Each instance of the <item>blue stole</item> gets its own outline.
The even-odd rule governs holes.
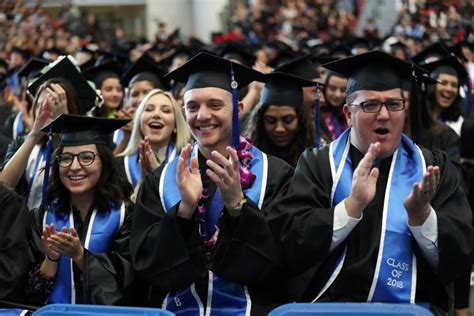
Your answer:
[[[23,112],[19,112],[15,117],[13,125],[13,139],[15,139],[19,136],[23,134],[25,131],[25,126],[23,120]]]
[[[124,157],[124,165],[126,173],[127,178],[134,188],[137,186],[141,178],[141,166],[140,166],[138,150],[131,155]],[[165,160],[162,162],[165,163],[175,158],[176,152],[174,144],[168,144]]]
[[[408,218],[403,203],[411,191],[414,183],[422,180],[426,168],[424,158],[420,149],[403,133],[400,145],[393,155],[385,193],[380,243],[374,275],[367,300],[369,302],[389,302],[414,303],[416,288],[416,258],[413,253],[411,233],[407,223]],[[331,195],[332,206],[336,205],[349,196],[351,189],[353,170],[352,162],[349,152],[350,143],[349,138],[351,129],[347,129],[340,137],[330,144],[329,154],[333,184]],[[342,269],[347,249],[344,249],[333,270],[326,284],[315,299],[316,300],[326,291]]]
[[[113,134],[113,142],[116,146],[120,144],[124,136],[122,129],[117,129]]]
[[[110,207],[108,211],[104,212],[98,212],[95,208],[90,219],[84,244],[84,248],[93,253],[103,253],[109,251],[110,245],[115,234],[122,225],[125,217],[125,205],[123,204],[119,207]],[[51,293],[48,299],[48,303],[61,303],[74,304],[76,303],[73,267],[73,260],[69,257],[61,256],[59,260],[56,280]],[[62,211],[58,209],[57,202],[53,202],[44,215],[43,222],[43,227],[47,224],[55,223],[55,228],[59,230],[63,227],[75,227],[77,231],[77,226],[74,222],[73,211],[71,210]]]
[[[246,286],[225,280],[216,275],[211,271],[209,271],[208,278],[208,297],[206,305],[203,304],[196,292],[194,283],[186,289],[173,293],[168,293],[163,302],[162,308],[173,312],[177,315],[198,315],[202,316],[221,315],[250,315],[251,303],[249,294]],[[244,194],[261,208],[265,194],[268,169],[267,155],[253,146],[250,151],[253,156],[250,166],[250,170],[257,176],[251,187],[243,190]],[[163,209],[167,212],[181,200],[180,193],[177,185],[176,176],[177,158],[166,164],[161,174],[159,190],[160,198]],[[216,190],[212,199],[210,206],[207,210],[208,228],[208,237],[212,236],[219,217],[224,207],[219,190]],[[198,146],[194,146],[193,156],[197,155]]]
[[[28,188],[26,194],[27,205],[30,210],[34,208],[38,207],[42,200],[42,191],[44,175],[44,170],[40,175],[40,168],[45,165],[46,157],[48,150],[47,145],[41,145],[36,153],[34,149],[30,156],[35,155],[35,156],[31,163],[33,163],[33,168],[27,176],[29,177]],[[38,175],[41,178],[37,178]]]
[[[17,316],[26,315],[28,312],[28,310],[18,309],[20,308],[0,308],[0,315],[5,316]]]

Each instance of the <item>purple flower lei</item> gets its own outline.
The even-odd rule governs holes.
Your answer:
[[[241,136],[240,139],[239,149],[236,151],[239,158],[240,166],[239,165],[240,181],[242,189],[250,188],[257,177],[250,171],[250,166],[253,156],[250,150],[253,145],[253,140],[245,138]],[[219,228],[216,224],[214,233],[209,239],[208,235],[206,207],[204,206],[210,197],[209,192],[207,188],[203,188],[198,205],[199,232],[204,244],[206,251],[211,251],[216,243],[219,232]]]

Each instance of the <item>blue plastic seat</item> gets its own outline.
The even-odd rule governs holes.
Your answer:
[[[94,305],[72,304],[50,304],[42,307],[33,313],[34,316],[45,316],[76,315],[80,316],[93,315],[116,316],[171,316],[176,314],[162,309],[132,307],[112,306]]]
[[[279,306],[269,313],[269,316],[297,316],[320,315],[367,315],[398,316],[402,315],[425,316],[434,315],[426,308],[412,304],[400,304],[378,303],[296,303]]]

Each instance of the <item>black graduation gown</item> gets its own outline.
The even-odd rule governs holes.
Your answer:
[[[126,204],[125,219],[120,229],[116,232],[111,244],[109,252],[93,254],[85,249],[84,254],[84,265],[82,273],[74,263],[73,265],[76,288],[76,303],[89,304],[112,305],[134,305],[136,294],[133,290],[133,282],[134,278],[133,267],[129,258],[129,238],[131,227],[133,208],[133,204]],[[36,264],[41,263],[45,259],[45,254],[41,241],[41,237],[43,225],[44,210],[34,209],[32,212],[32,250]],[[79,211],[73,209],[74,220],[77,225],[81,242],[84,244],[92,213],[92,211],[89,211],[84,222],[80,218]]]
[[[0,300],[6,300],[14,302],[20,302],[24,299],[23,290],[27,273],[28,265],[30,261],[28,239],[28,233],[30,220],[27,209],[23,201],[16,193],[0,184],[0,231],[1,235],[0,240]]]
[[[291,182],[288,195],[276,203],[269,223],[280,239],[285,264],[292,273],[292,277],[289,281],[289,290],[296,301],[312,301],[323,286],[343,249],[347,245],[347,253],[344,265],[338,277],[320,299],[324,301],[356,301],[363,302],[367,300],[375,268],[379,245],[382,218],[383,194],[387,183],[390,159],[382,161],[375,199],[365,208],[363,218],[340,245],[333,252],[329,253],[333,232],[334,207],[330,207],[331,188],[333,184],[329,160],[329,145],[320,150],[307,150],[301,157]],[[437,215],[438,225],[438,241],[439,267],[438,271],[432,271],[413,238],[414,249],[417,260],[417,279],[416,300],[430,303],[448,309],[448,289],[451,283],[470,263],[469,259],[472,245],[471,213],[465,194],[460,186],[459,174],[444,152],[423,150],[427,165],[439,165],[441,170],[441,181],[438,191],[431,203]],[[351,157],[355,169],[363,155],[351,145]]]
[[[203,302],[207,302],[207,278],[209,270],[229,281],[248,285],[252,304],[252,314],[257,315],[266,314],[275,302],[272,291],[282,287],[274,286],[278,279],[275,275],[281,266],[279,262],[274,241],[266,220],[267,208],[270,202],[286,191],[293,169],[283,161],[277,158],[268,156],[268,177],[262,210],[250,200],[245,204],[239,217],[233,219],[225,211],[219,220],[220,228],[218,240],[211,254],[207,255],[198,232],[198,224],[196,215],[190,221],[176,216],[179,203],[172,207],[169,212],[165,212],[160,201],[159,192],[159,182],[164,165],[146,177],[137,198],[130,243],[133,264],[143,284],[147,284],[149,291],[147,305],[160,307],[167,292],[186,288],[195,282],[197,292]],[[199,154],[199,162],[204,187],[208,186],[211,197],[208,201],[212,200],[216,187],[205,173],[205,158]]]

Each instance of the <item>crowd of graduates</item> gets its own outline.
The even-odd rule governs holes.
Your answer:
[[[127,39],[119,26],[109,39],[98,31],[98,21],[73,6],[65,6],[58,18],[44,14],[41,6],[27,7],[21,1],[1,3],[0,24],[0,99],[2,130],[0,137],[0,233],[0,306],[35,308],[52,303],[73,303],[159,307],[184,315],[198,315],[210,310],[230,315],[263,315],[284,302],[343,301],[403,302],[427,305],[434,314],[468,315],[473,240],[471,211],[474,200],[474,143],[469,140],[474,131],[472,104],[474,69],[474,41],[472,30],[464,25],[463,16],[470,6],[453,0],[444,18],[438,2],[401,2],[400,22],[384,40],[369,22],[363,39],[352,35],[362,4],[357,1],[285,1],[279,3],[256,1],[251,8],[237,2],[227,33],[216,35],[212,44],[161,29],[154,42]]]

